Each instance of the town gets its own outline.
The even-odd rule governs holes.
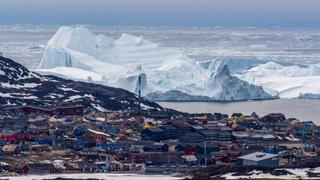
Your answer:
[[[0,118],[0,168],[2,176],[11,176],[27,174],[76,173],[80,172],[91,173],[95,172],[108,173],[116,172],[121,173],[137,173],[156,174],[187,173],[203,167],[215,165],[258,166],[270,168],[284,167],[301,164],[318,156],[319,152],[320,128],[312,122],[305,122],[292,118],[286,118],[282,113],[273,113],[259,117],[255,112],[249,115],[236,112],[230,115],[218,113],[194,114],[188,114],[176,112],[113,111],[100,112],[92,108],[74,105],[48,108],[31,106],[18,106],[4,109]]]

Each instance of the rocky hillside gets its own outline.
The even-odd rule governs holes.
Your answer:
[[[9,59],[0,56],[0,100],[1,108],[12,106],[23,105],[48,106],[65,105],[75,105],[73,104],[88,106],[92,107],[98,110],[108,109],[111,110],[121,110],[138,109],[138,97],[134,94],[128,91],[122,89],[109,87],[90,83],[67,80],[53,76],[43,76],[33,72],[31,72],[23,66]],[[152,110],[163,111],[165,109],[155,103],[143,99],[142,102],[141,107],[146,110]]]

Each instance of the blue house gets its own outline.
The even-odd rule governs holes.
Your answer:
[[[6,141],[2,140],[0,140],[0,145],[1,147],[7,144]]]
[[[53,145],[53,139],[49,137],[40,137],[36,139],[37,144],[42,145]]]
[[[96,147],[96,140],[94,136],[85,135],[78,137],[76,140],[76,146],[80,148],[89,148]]]
[[[311,136],[312,135],[312,131],[310,129],[306,128],[300,128],[295,130],[295,135],[296,135],[303,138],[307,138]]]
[[[73,133],[75,134],[73,135],[80,136],[84,134],[88,131],[88,127],[85,125],[79,125],[75,127]]]
[[[159,141],[164,140],[165,136],[164,130],[160,128],[148,128],[150,129],[146,129],[142,130],[141,135],[142,136],[142,140],[151,141]]]

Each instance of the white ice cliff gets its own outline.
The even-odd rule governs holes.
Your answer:
[[[266,89],[271,89],[277,91],[279,94],[280,98],[304,98],[303,94],[320,94],[320,68],[318,65],[302,66],[293,65],[287,66],[281,65],[278,63],[273,62],[269,62],[264,64],[259,65],[244,71],[236,75],[237,77],[250,83],[263,86]],[[309,99],[313,96],[308,96]]]
[[[82,27],[61,27],[48,43],[45,52],[37,70],[36,71],[43,74],[52,74],[67,78],[83,81],[87,81],[117,87],[123,88],[132,92],[137,92],[137,88],[139,76],[141,77],[141,86],[143,95],[156,92],[159,94],[170,92],[181,92],[189,95],[201,97],[209,97],[215,100],[237,100],[260,99],[268,99],[276,97],[276,93],[266,93],[262,87],[250,84],[232,75],[239,73],[241,66],[242,70],[247,70],[260,63],[258,62],[250,62],[245,65],[240,63],[236,64],[214,61],[200,63],[193,60],[181,53],[161,46],[157,44],[129,34],[124,34],[118,39],[111,39],[101,34],[97,35]],[[230,64],[231,76],[228,69]]]

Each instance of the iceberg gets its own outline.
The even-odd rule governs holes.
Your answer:
[[[225,101],[234,100],[267,99],[276,98],[276,95],[265,92],[263,88],[244,81],[233,75],[245,69],[249,69],[255,65],[262,63],[260,62],[253,62],[239,63],[235,61],[222,61],[198,62],[193,60],[181,52],[164,47],[156,43],[146,40],[140,36],[135,36],[128,34],[121,35],[118,39],[114,39],[107,37],[102,34],[94,34],[84,27],[80,26],[78,27],[61,27],[47,44],[44,54],[36,71],[42,74],[50,74],[76,80],[96,83],[125,89],[132,92],[136,93],[141,90],[143,96],[152,97],[162,94],[163,99],[170,97],[168,100],[179,100],[183,99],[192,100],[200,99],[198,100],[209,99]],[[228,68],[230,65],[231,73]],[[139,77],[141,81],[139,85]],[[177,94],[180,96],[173,96]]]
[[[250,99],[254,100],[263,99],[270,99],[277,98],[277,93],[274,93],[270,94],[264,91],[264,89],[260,86],[253,85],[234,76],[231,76],[227,65],[223,65],[221,66],[220,66],[215,75],[209,80],[208,85],[208,89],[212,89],[216,99],[221,100],[219,99],[229,100],[227,101],[240,100],[245,100]]]
[[[306,97],[310,98],[316,96],[310,96],[310,94],[320,94],[320,66],[316,64],[307,66],[291,65],[282,65],[276,62],[266,62],[268,63],[258,65],[242,72],[236,75],[239,78],[250,83],[260,86],[264,87],[265,90],[270,89],[268,90],[278,91],[280,98],[301,98]],[[309,96],[303,96],[303,94],[309,94]]]

